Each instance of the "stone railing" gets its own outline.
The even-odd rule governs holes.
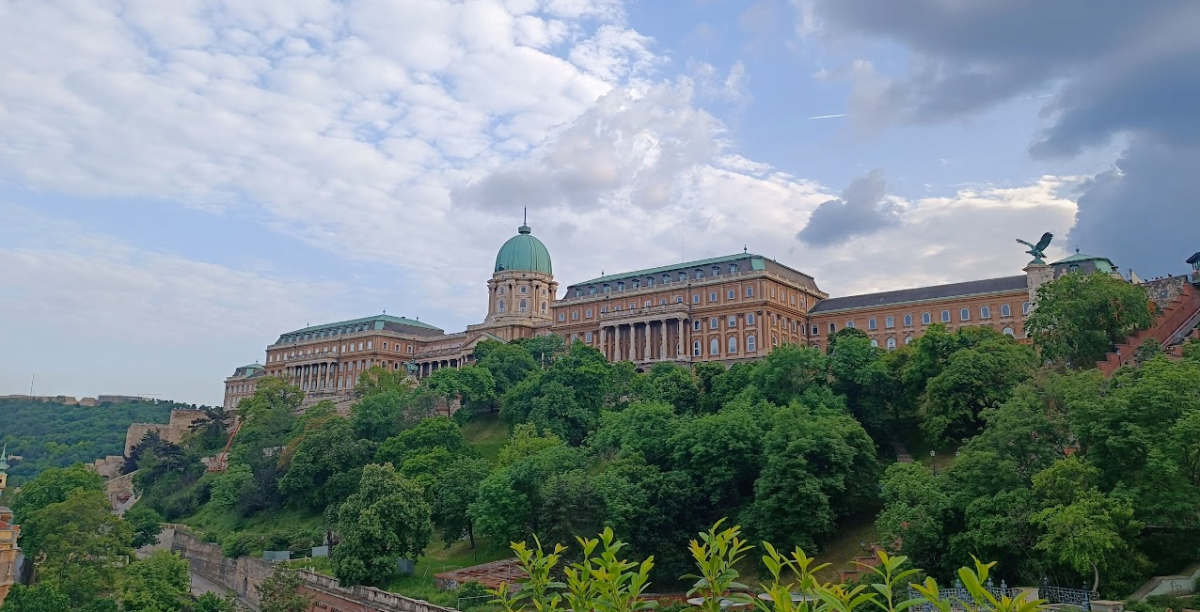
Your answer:
[[[630,309],[609,311],[600,314],[600,321],[606,323],[620,323],[627,319],[635,319],[641,317],[649,317],[662,316],[676,318],[684,318],[690,313],[690,305],[686,303],[673,303],[662,305],[655,305]]]

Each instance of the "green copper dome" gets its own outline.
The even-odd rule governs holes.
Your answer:
[[[528,271],[552,274],[551,258],[548,251],[542,242],[531,235],[531,228],[523,224],[518,230],[519,234],[509,239],[500,249],[496,258],[495,271]]]

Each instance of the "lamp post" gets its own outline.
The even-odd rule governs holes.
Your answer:
[[[931,464],[931,471],[936,475],[936,450],[930,450]]]

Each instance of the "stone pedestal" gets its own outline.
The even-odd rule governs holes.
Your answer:
[[[1027,284],[1029,300],[1031,309],[1036,307],[1037,290],[1040,286],[1053,280],[1053,270],[1050,265],[1038,262],[1031,262],[1023,269],[1027,276]]]

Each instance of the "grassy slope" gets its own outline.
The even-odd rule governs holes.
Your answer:
[[[464,437],[469,445],[478,451],[486,458],[493,463],[497,462],[501,447],[509,440],[509,426],[501,421],[498,413],[478,415],[462,429]]]

